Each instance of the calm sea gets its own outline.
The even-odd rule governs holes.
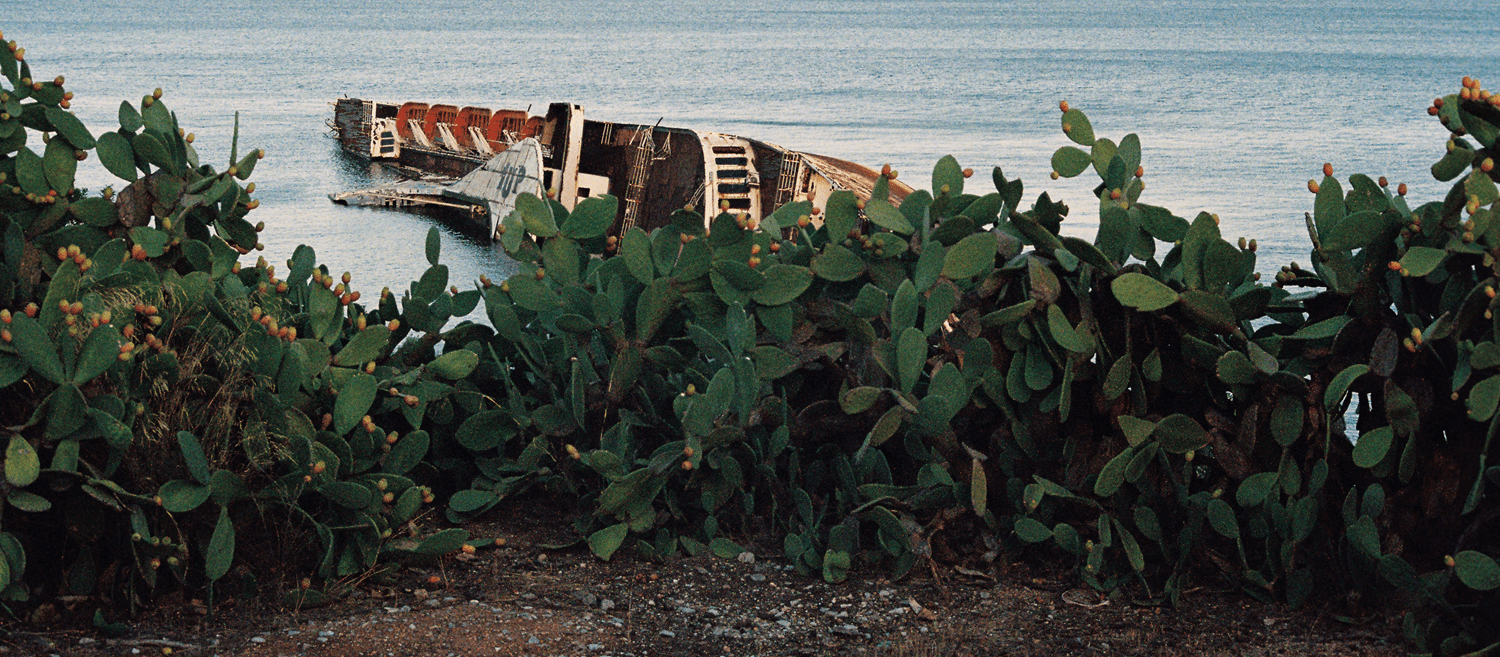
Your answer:
[[[417,100],[516,108],[562,100],[583,104],[591,117],[734,133],[872,165],[891,162],[907,181],[926,187],[931,164],[947,153],[984,174],[996,164],[1027,182],[1027,205],[1044,188],[1073,205],[1067,231],[1091,238],[1098,218],[1088,174],[1074,181],[1048,181],[1050,153],[1067,142],[1059,130],[1058,99],[1085,110],[1102,137],[1142,136],[1148,201],[1190,218],[1200,210],[1220,213],[1225,236],[1259,238],[1262,271],[1308,256],[1302,216],[1312,205],[1304,183],[1330,161],[1341,178],[1358,171],[1407,182],[1418,202],[1439,198],[1446,187],[1432,180],[1427,167],[1441,155],[1443,132],[1424,110],[1434,97],[1455,91],[1463,74],[1500,81],[1500,13],[1486,3],[1264,0],[1155,2],[788,1],[580,2],[325,0],[6,0],[5,38],[21,41],[37,77],[67,76],[76,111],[96,133],[113,128],[118,104],[161,87],[206,160],[227,161],[233,115],[240,113],[242,147],[263,147],[271,154],[255,171],[269,260],[280,263],[299,242],[312,245],[333,271],[354,270],[357,290],[401,289],[423,270],[422,241],[432,217],[331,205],[326,194],[368,185],[381,175],[342,156],[326,134],[331,100],[343,95],[391,101]],[[446,226],[445,257],[456,283],[503,275],[512,267],[504,256]],[[83,185],[103,187],[103,175]]]

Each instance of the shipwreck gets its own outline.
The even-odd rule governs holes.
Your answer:
[[[531,115],[529,110],[505,110],[416,102],[393,104],[345,97],[336,101],[329,129],[345,151],[356,157],[397,166],[408,177],[396,183],[329,195],[334,202],[353,205],[450,207],[467,214],[490,239],[521,193],[554,194],[555,200],[570,210],[583,199],[608,194],[620,200],[613,235],[638,226],[648,230],[665,224],[674,210],[690,206],[708,218],[723,210],[758,219],[792,200],[810,199],[819,208],[833,192],[846,189],[867,200],[879,174],[870,168],[840,159],[803,152],[745,137],[681,128],[587,120],[582,105],[551,103],[544,116]],[[912,188],[891,180],[889,194],[898,203]]]

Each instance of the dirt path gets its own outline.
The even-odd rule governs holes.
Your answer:
[[[760,655],[1399,655],[1399,629],[1388,619],[1372,627],[1352,628],[1306,612],[1291,612],[1232,593],[1201,589],[1188,593],[1179,609],[1164,609],[1103,600],[1076,585],[1066,572],[1043,573],[1031,566],[1000,564],[984,575],[962,575],[949,568],[919,569],[903,581],[890,583],[877,571],[861,571],[839,586],[796,575],[779,555],[762,548],[736,559],[681,557],[654,564],[622,550],[611,563],[600,562],[581,547],[553,551],[539,547],[567,537],[567,524],[517,521],[472,526],[475,535],[507,537],[506,546],[448,559],[427,568],[408,568],[389,581],[362,580],[340,601],[327,607],[259,613],[247,608],[223,608],[218,623],[204,624],[200,606],[164,601],[125,636],[111,639],[93,631],[14,632],[0,640],[0,654],[328,656],[533,655],[537,656]]]

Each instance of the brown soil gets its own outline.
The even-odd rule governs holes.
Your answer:
[[[1103,600],[1079,586],[1066,570],[1019,564],[996,564],[988,573],[922,565],[902,581],[890,582],[878,570],[857,571],[846,583],[831,585],[790,572],[775,545],[758,545],[737,559],[679,556],[656,564],[623,548],[610,563],[599,562],[582,545],[556,550],[539,546],[573,541],[571,526],[558,514],[532,508],[529,514],[483,520],[468,527],[477,536],[505,537],[506,545],[404,570],[383,582],[371,576],[346,583],[349,593],[328,607],[296,609],[226,603],[210,623],[198,601],[161,600],[122,636],[112,637],[62,618],[92,616],[87,600],[51,613],[54,628],[37,633],[35,625],[19,625],[0,637],[0,654],[325,656],[560,655],[860,655],[883,656],[1014,655],[1400,655],[1398,623],[1390,616],[1354,628],[1313,611],[1296,612],[1254,601],[1234,591],[1199,588],[1186,594],[1177,608],[1138,606],[1126,600]]]

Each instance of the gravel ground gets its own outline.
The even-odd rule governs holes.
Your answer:
[[[566,522],[515,519],[470,525],[475,535],[509,537],[506,546],[448,558],[427,568],[409,568],[382,582],[372,577],[346,584],[348,593],[332,605],[315,609],[221,608],[215,623],[205,623],[202,605],[168,599],[134,622],[126,636],[107,637],[90,628],[64,627],[44,633],[14,631],[0,638],[0,655],[430,656],[467,655],[629,657],[665,655],[861,655],[888,656],[1000,655],[1402,655],[1397,618],[1378,616],[1362,627],[1349,627],[1308,611],[1295,612],[1253,601],[1238,593],[1201,588],[1187,594],[1177,609],[1137,606],[1125,599],[1105,600],[1078,585],[1069,572],[1034,564],[993,563],[982,570],[921,565],[902,581],[890,582],[878,571],[856,571],[846,583],[834,585],[798,575],[765,545],[731,560],[704,555],[649,562],[623,549],[611,563],[600,562],[581,547],[556,550],[541,547],[570,540]]]

